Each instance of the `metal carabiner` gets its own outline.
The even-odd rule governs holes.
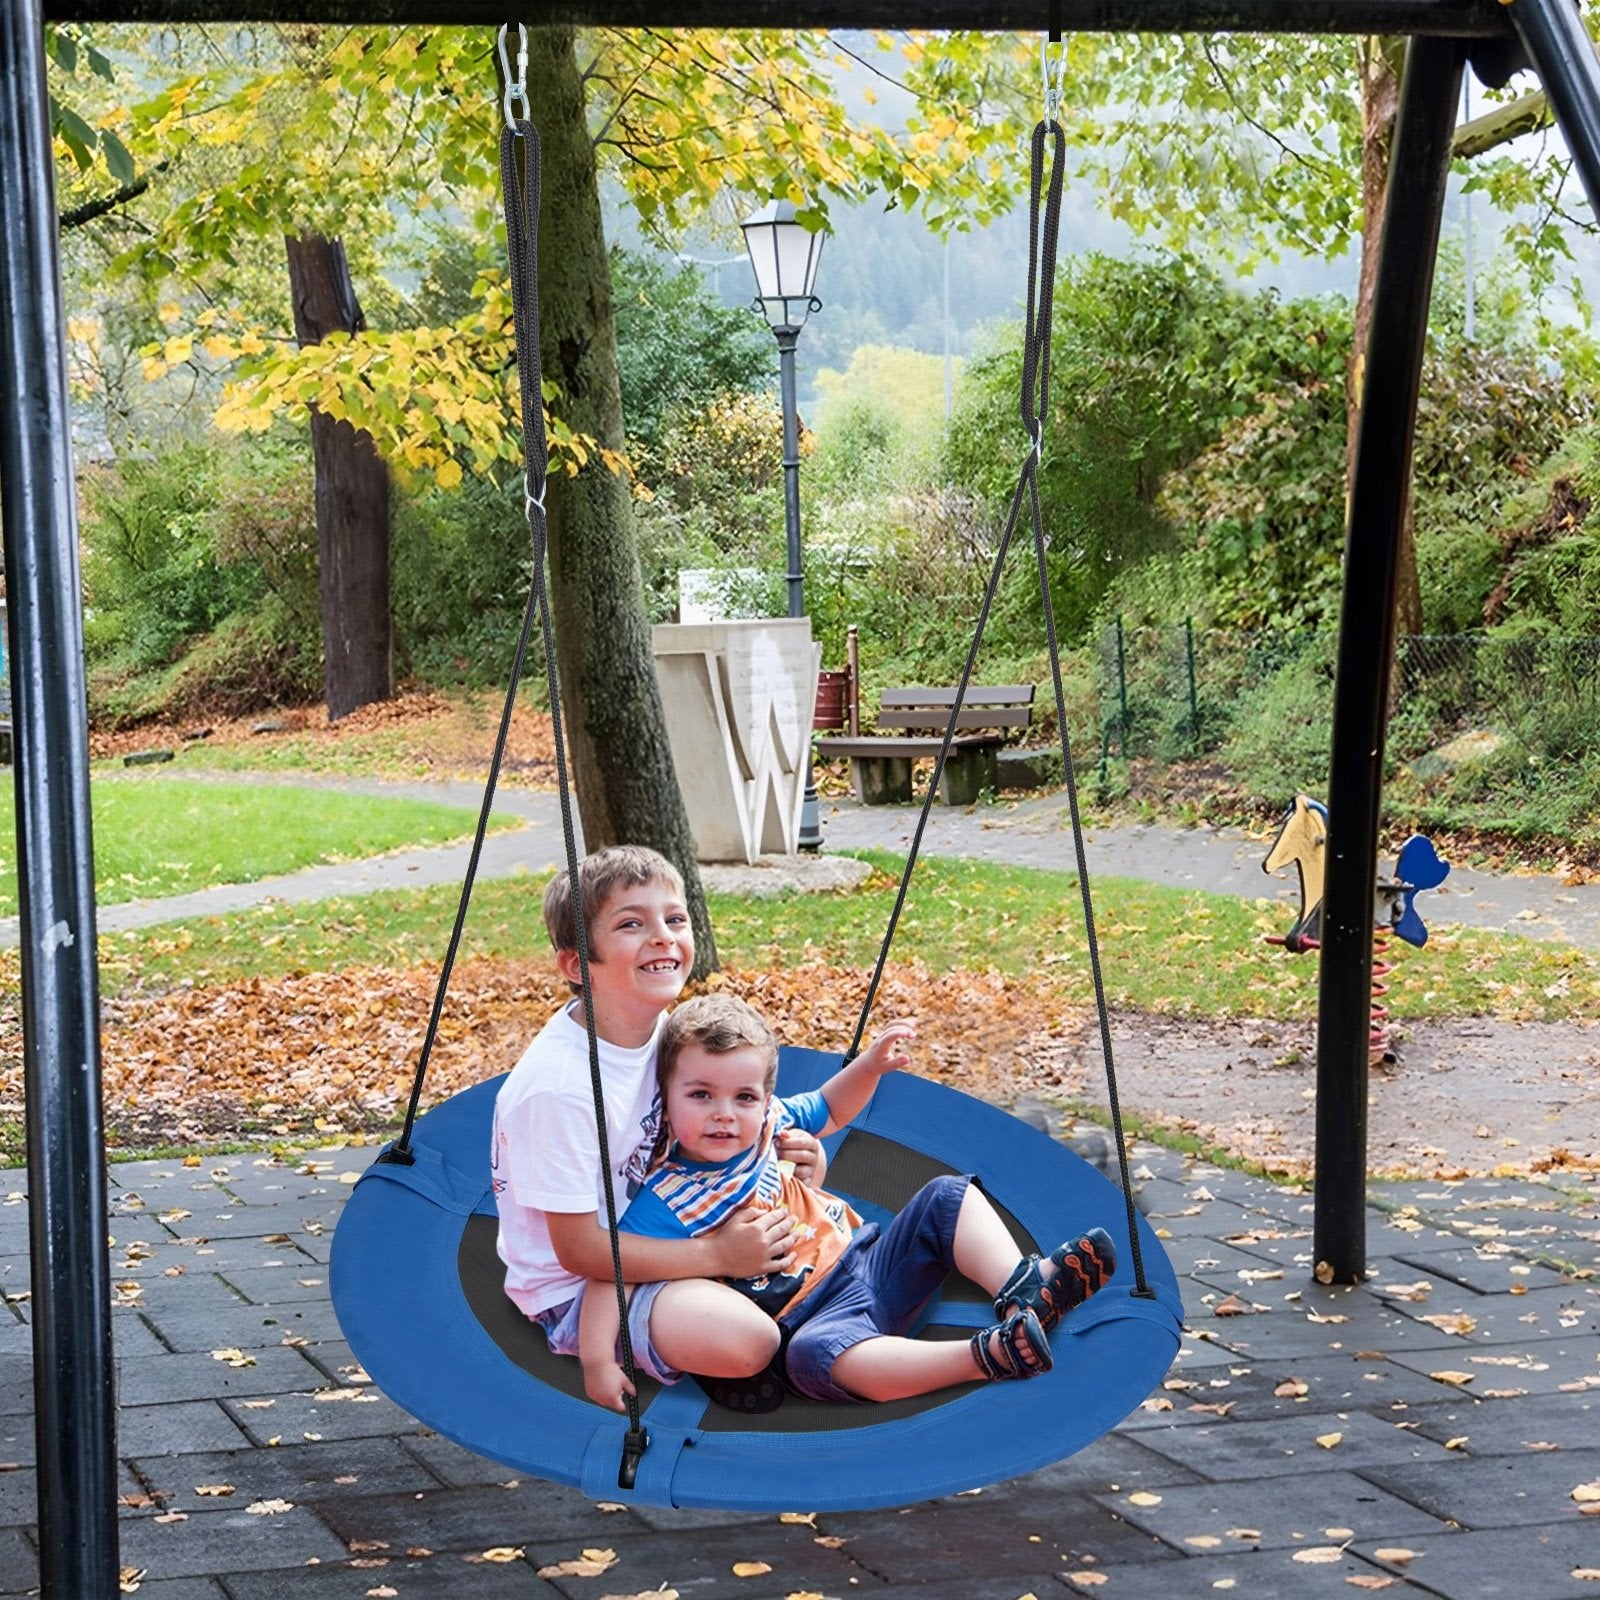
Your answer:
[[[1066,44],[1057,38],[1058,51],[1053,79],[1049,57],[1050,37],[1042,39],[1040,48],[1041,84],[1044,106],[1044,120],[1048,123],[1055,122],[1064,98],[1064,86],[1066,71]]]
[[[516,25],[518,36],[516,67],[514,76],[507,48],[507,39],[510,25],[502,25],[498,31],[497,48],[505,86],[502,108],[506,126],[516,132],[517,120],[513,107],[519,101],[525,119],[531,120],[531,107],[528,96],[526,80],[528,61],[528,35],[524,26],[519,21]]]

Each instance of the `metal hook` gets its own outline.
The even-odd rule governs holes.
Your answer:
[[[506,125],[515,132],[517,128],[517,118],[512,107],[519,102],[525,119],[531,121],[531,108],[527,91],[526,78],[528,62],[528,35],[524,26],[519,21],[516,25],[518,37],[516,68],[514,76],[507,49],[507,39],[510,25],[501,25],[497,35],[497,48],[505,86],[502,108]]]
[[[1044,105],[1044,118],[1047,123],[1055,122],[1064,97],[1064,86],[1066,71],[1066,45],[1058,38],[1053,40],[1047,37],[1041,40],[1040,54],[1041,72],[1041,83]],[[1051,42],[1057,43],[1058,49],[1053,78],[1049,56]]]

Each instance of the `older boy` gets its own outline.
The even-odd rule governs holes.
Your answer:
[[[496,1097],[491,1158],[507,1293],[525,1314],[545,1328],[552,1351],[576,1354],[581,1300],[592,1279],[598,1293],[614,1294],[576,928],[568,873],[561,871],[547,888],[543,909],[559,970],[577,997],[550,1019],[511,1072]],[[662,1019],[689,977],[695,948],[680,875],[669,861],[652,850],[626,845],[596,852],[581,862],[579,872],[614,1204],[619,1217],[639,1184],[659,1122],[654,1055]],[[743,1378],[764,1370],[776,1351],[779,1331],[771,1319],[727,1285],[709,1280],[782,1268],[791,1255],[792,1221],[784,1214],[745,1209],[717,1236],[689,1241],[625,1237],[620,1248],[624,1277],[641,1285],[630,1303],[629,1328],[638,1369],[667,1382],[688,1371],[716,1378]]]

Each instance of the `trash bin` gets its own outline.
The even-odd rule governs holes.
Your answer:
[[[848,720],[849,694],[849,673],[845,670],[824,670],[819,671],[814,711],[813,727],[819,732],[846,727]]]

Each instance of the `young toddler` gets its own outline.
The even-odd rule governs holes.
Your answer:
[[[729,1218],[756,1209],[785,1212],[794,1222],[792,1260],[752,1273],[729,1273],[726,1284],[776,1318],[783,1337],[782,1374],[791,1388],[813,1399],[882,1401],[913,1396],[973,1380],[1029,1378],[1053,1365],[1048,1335],[1066,1312],[1096,1292],[1115,1270],[1111,1237],[1098,1227],[1047,1255],[1022,1257],[996,1211],[968,1176],[944,1176],[925,1185],[884,1229],[864,1222],[844,1200],[797,1183],[776,1152],[775,1141],[790,1126],[824,1136],[845,1126],[865,1107],[880,1077],[905,1065],[913,1023],[893,1023],[819,1090],[787,1098],[774,1097],[778,1048],[770,1029],[751,1005],[715,993],[678,1006],[663,1028],[657,1057],[663,1117],[649,1171],[619,1224],[624,1233],[665,1240],[713,1239]],[[924,1306],[953,1269],[991,1294],[999,1322],[964,1341],[925,1341],[905,1337]],[[589,1294],[583,1302],[579,1348],[590,1398],[620,1410],[630,1389],[616,1356],[618,1314],[614,1295]]]

